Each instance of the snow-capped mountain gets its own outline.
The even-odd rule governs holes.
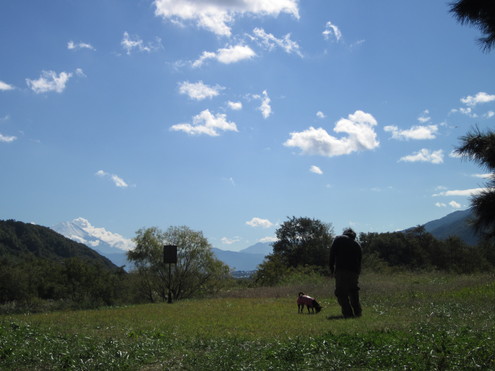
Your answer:
[[[130,240],[116,233],[110,232],[105,229],[92,226],[90,222],[83,218],[79,217],[71,221],[59,223],[51,228],[60,234],[70,239],[84,244],[92,248],[109,259],[118,266],[129,265],[126,256],[127,251],[134,248],[134,243]]]

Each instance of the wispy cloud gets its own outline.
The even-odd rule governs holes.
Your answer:
[[[429,110],[424,110],[422,114],[418,117],[418,121],[423,124],[431,120],[431,117],[429,115]]]
[[[5,143],[10,143],[16,140],[18,138],[14,136],[6,136],[0,133],[0,142]]]
[[[243,106],[242,103],[243,102],[236,102],[228,101],[227,103],[230,109],[233,110],[241,110]]]
[[[261,0],[251,1],[229,1],[207,0],[198,1],[196,0],[154,0],[155,15],[175,23],[182,24],[186,22],[193,22],[197,26],[221,36],[231,36],[231,31],[230,24],[234,23],[236,18],[243,15],[272,16],[277,16],[282,13],[287,13],[299,19],[299,14],[297,0],[275,0],[265,1]]]
[[[96,50],[91,44],[82,42],[76,43],[75,44],[72,40],[67,43],[67,48],[70,50],[78,50],[83,49]]]
[[[458,209],[462,207],[462,205],[461,204],[453,200],[454,201],[450,201],[448,204],[441,202],[437,202],[436,201],[435,206],[440,208],[444,208],[448,206],[453,207],[451,208]]]
[[[341,138],[337,138],[330,135],[325,129],[321,128],[316,129],[313,127],[301,132],[294,132],[290,133],[291,138],[283,144],[288,147],[296,147],[300,149],[303,154],[314,155],[318,155],[330,157],[349,154],[357,151],[370,150],[377,148],[380,144],[378,140],[374,128],[378,123],[371,114],[358,110],[353,114],[348,115],[348,118],[342,118],[335,124],[334,131],[337,133],[343,133],[348,135]]]
[[[465,107],[455,108],[450,111],[450,113],[460,113],[467,116],[472,118],[476,118],[480,117],[475,111],[474,113],[474,109],[480,104],[489,103],[495,101],[495,95],[488,94],[484,92],[479,92],[471,97],[470,95],[460,99],[461,103],[465,104]],[[481,116],[486,119],[486,118],[490,118],[494,116],[495,112],[489,111]]]
[[[322,34],[325,40],[330,40],[328,39],[333,38],[337,41],[340,41],[342,38],[342,34],[339,28],[331,22],[329,20],[325,25],[324,32],[323,30]]]
[[[104,170],[100,170],[95,173],[96,176],[110,179],[114,184],[116,186],[120,188],[126,188],[129,186],[128,185],[122,178],[117,175],[106,172]]]
[[[478,92],[476,95],[472,96],[467,96],[463,98],[460,99],[460,101],[468,106],[473,107],[479,104],[484,103],[495,101],[495,95],[491,95],[484,92]]]
[[[0,80],[0,91],[4,91],[13,90],[14,88],[15,87],[11,85],[4,82]]]
[[[271,101],[266,90],[264,90],[261,95],[257,94],[251,96],[255,99],[261,100],[261,103],[258,109],[262,114],[262,115],[266,120],[272,113],[272,109],[270,103]]]
[[[471,176],[478,178],[485,179],[489,179],[493,177],[495,175],[492,173],[485,173],[483,174],[474,174]]]
[[[309,170],[310,172],[320,175],[324,174],[323,173],[323,172],[318,166],[312,165]]]
[[[287,34],[282,38],[278,38],[270,33],[266,33],[264,29],[260,28],[255,28],[253,31],[253,36],[249,35],[248,36],[262,46],[270,51],[277,47],[283,49],[286,53],[291,54],[295,54],[303,58],[303,54],[301,53],[299,44],[291,39],[291,33]]]
[[[226,88],[218,85],[213,86],[209,86],[205,84],[201,81],[194,83],[190,83],[188,80],[183,82],[179,83],[179,93],[187,95],[192,99],[197,100],[203,100],[207,98],[212,98],[219,95],[220,91]]]
[[[452,208],[457,209],[461,208],[462,206],[461,204],[455,201],[451,201],[450,203],[449,201],[449,204]]]
[[[240,238],[238,237],[230,238],[226,237],[222,237],[221,240],[222,243],[228,245],[230,245],[236,243],[240,241]]]
[[[486,188],[473,188],[475,189],[455,190],[448,190],[433,194],[433,197],[444,196],[448,196],[446,197],[453,196],[459,196],[468,197],[477,195],[484,191],[486,191]]]
[[[260,239],[259,238],[259,242],[265,243],[269,243],[276,242],[278,239],[274,236],[266,236],[268,237],[264,237]]]
[[[58,74],[53,71],[42,71],[41,75],[38,79],[32,80],[27,78],[26,81],[27,85],[37,94],[49,92],[55,92],[60,93],[64,91],[66,87],[68,80],[72,77],[73,73],[61,72]]]
[[[121,41],[121,46],[125,51],[128,56],[134,51],[151,53],[149,52],[155,51],[159,49],[161,45],[161,41],[158,37],[155,43],[150,42],[146,43],[137,35],[131,36],[128,32],[124,32],[123,37]]]
[[[228,122],[225,114],[221,114],[219,113],[215,115],[211,113],[207,108],[199,114],[193,117],[193,124],[184,123],[173,125],[169,130],[176,131],[181,131],[191,135],[198,135],[219,136],[221,131],[231,131],[238,132],[235,122]]]
[[[268,228],[272,227],[274,224],[267,219],[257,218],[259,217],[253,217],[252,219],[246,222],[246,224],[252,227],[255,227]]]
[[[205,61],[212,59],[224,64],[229,64],[238,62],[244,60],[253,58],[256,54],[249,46],[243,45],[236,45],[234,46],[229,46],[225,48],[221,48],[216,51],[218,52],[210,52],[204,51],[200,57],[192,63],[192,67],[196,68],[202,66]]]
[[[417,152],[410,155],[405,156],[399,159],[399,162],[425,162],[435,164],[439,164],[443,163],[443,156],[444,158],[443,150],[431,151],[428,149],[422,149]]]
[[[402,139],[408,140],[411,139],[415,140],[434,139],[437,137],[435,135],[438,131],[438,125],[428,125],[426,126],[414,126],[409,129],[404,130],[400,130],[397,126],[385,126],[384,129],[387,132],[392,132],[392,138],[401,140]]]
[[[326,117],[324,113],[322,111],[318,111],[316,114],[317,117],[322,119]]]

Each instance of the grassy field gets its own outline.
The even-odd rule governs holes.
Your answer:
[[[420,370],[495,369],[495,277],[491,275],[458,276],[432,273],[418,274],[397,273],[388,275],[366,274],[361,278],[363,318],[345,320],[337,318],[340,311],[332,294],[333,282],[327,281],[296,286],[232,291],[216,298],[85,311],[6,316],[0,317],[0,369],[54,369],[207,370],[338,370],[416,369]],[[325,309],[318,315],[297,314],[296,294],[301,289],[318,298]]]

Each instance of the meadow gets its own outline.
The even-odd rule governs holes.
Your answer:
[[[495,276],[489,274],[453,275],[442,273],[402,273],[383,274],[366,273],[361,277],[362,317],[355,319],[339,319],[340,310],[333,295],[333,282],[327,279],[269,288],[235,289],[221,293],[217,297],[182,301],[171,304],[164,303],[106,308],[84,311],[72,311],[0,316],[0,369],[31,370],[69,369],[86,370],[368,370],[454,370],[495,369]],[[300,289],[317,298],[324,308],[320,314],[297,314],[296,297]]]

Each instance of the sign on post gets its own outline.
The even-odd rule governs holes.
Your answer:
[[[165,245],[164,248],[164,263],[167,264],[176,264],[177,262],[177,246],[173,245]]]
[[[177,246],[173,245],[164,245],[163,253],[163,257],[164,263],[169,265],[168,280],[168,298],[167,302],[172,304],[171,282],[171,265],[173,264],[177,264]]]

